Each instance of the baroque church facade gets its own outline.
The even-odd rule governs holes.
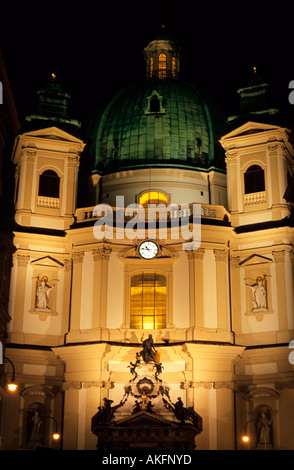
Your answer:
[[[36,443],[66,450],[95,450],[98,439],[91,428],[91,420],[103,403],[119,403],[130,378],[130,368],[145,339],[151,335],[162,366],[161,377],[168,387],[171,404],[179,401],[202,417],[202,427],[196,438],[196,448],[200,450],[267,449],[293,449],[294,397],[294,373],[289,358],[289,345],[294,336],[293,255],[294,236],[291,197],[286,196],[294,168],[290,129],[275,123],[275,110],[264,106],[266,84],[256,78],[238,92],[247,118],[231,117],[225,132],[214,108],[198,89],[180,79],[180,49],[177,41],[163,34],[148,42],[145,49],[146,79],[128,86],[114,96],[103,112],[93,119],[84,138],[78,137],[79,123],[67,116],[68,97],[54,80],[38,94],[39,109],[27,118],[28,129],[16,137],[11,157],[15,172],[13,243],[14,249],[10,283],[9,308],[5,354],[14,365],[18,390],[15,394],[3,393],[1,419],[2,449],[31,449]],[[52,443],[50,435],[55,421],[61,433],[61,440]],[[247,107],[259,100],[263,106],[252,113]],[[250,435],[249,443],[241,442],[243,433]],[[34,425],[36,418],[43,423],[39,431]]]

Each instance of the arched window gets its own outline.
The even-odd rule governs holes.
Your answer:
[[[38,195],[41,196],[55,198],[59,198],[60,180],[59,175],[58,177],[57,173],[52,170],[46,170],[40,175],[39,184],[39,190]]]
[[[154,65],[154,61],[153,57],[151,57],[149,63],[149,77],[151,78],[153,77]]]
[[[130,319],[130,327],[140,329],[158,329],[166,327],[166,278],[163,274],[151,272],[141,272],[131,276]]]
[[[161,192],[157,191],[149,191],[140,195],[139,200],[139,204],[143,206],[143,207],[147,207],[149,203],[150,204],[157,204],[155,205],[162,204],[168,204],[168,196],[165,194]]]
[[[159,53],[158,64],[158,78],[162,79],[166,78],[167,70],[166,54],[162,54],[164,53],[160,54]]]
[[[172,59],[172,77],[175,78],[176,76],[176,59],[174,56]]]
[[[251,193],[260,192],[265,190],[265,186],[264,171],[260,166],[256,165],[251,165],[247,170],[244,175],[245,194]]]

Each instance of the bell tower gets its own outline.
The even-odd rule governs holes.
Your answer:
[[[287,201],[284,197],[289,181],[293,174],[294,165],[293,154],[293,149],[289,141],[290,130],[274,125],[258,123],[249,121],[223,137],[220,141],[226,153],[228,188],[228,203],[232,218],[233,226],[247,225],[280,220],[290,215]]]
[[[28,132],[18,136],[13,149],[12,160],[16,167],[15,180],[15,219],[18,224],[24,226],[64,230],[68,228],[72,223],[76,206],[78,174],[80,155],[85,145],[81,140],[56,127],[50,127],[44,129]]]

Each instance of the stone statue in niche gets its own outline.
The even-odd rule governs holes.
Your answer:
[[[28,422],[29,430],[29,443],[43,442],[44,440],[44,436],[43,423],[40,415],[40,411],[37,409],[31,411],[31,413],[29,417],[29,424]]]
[[[257,438],[257,448],[260,449],[272,449],[272,420],[271,415],[269,410],[263,409],[260,412],[256,422]]]
[[[46,276],[42,276],[44,277],[38,279],[38,286],[36,292],[36,306],[35,310],[38,311],[45,311],[50,312],[51,310],[49,307],[49,299],[51,292],[54,287],[54,286],[50,287],[48,284],[48,277]]]
[[[252,312],[258,312],[260,311],[267,310],[267,295],[265,287],[265,284],[266,280],[264,275],[264,277],[258,276],[255,281],[251,279],[250,278],[250,283],[245,282],[246,286],[247,286],[251,289],[252,295]]]

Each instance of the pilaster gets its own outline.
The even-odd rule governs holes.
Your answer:
[[[11,338],[11,341],[18,342],[18,337],[21,342],[23,338],[23,325],[24,311],[26,288],[26,278],[29,260],[30,260],[30,256],[25,254],[17,253],[14,258],[16,266],[17,271],[16,280],[16,290],[17,294],[15,297],[13,317],[13,338]]]
[[[202,247],[197,250],[188,250],[187,254],[189,262],[189,277],[190,309],[190,327],[204,327],[204,317],[203,294],[203,259],[205,251]]]
[[[81,297],[82,275],[83,260],[84,256],[84,252],[80,251],[82,252],[77,252],[73,253],[72,258],[73,262],[72,283],[71,309],[70,326],[70,330],[79,330],[80,328]]]
[[[216,264],[216,271],[217,293],[217,329],[227,330],[229,328],[228,319],[228,279],[227,266],[228,254],[226,249],[214,249],[214,252]]]
[[[276,250],[272,252],[272,254],[275,265],[276,277],[276,291],[278,307],[278,317],[279,327],[280,333],[288,329],[287,310],[287,293],[286,288],[285,265],[285,250]]]
[[[111,252],[111,249],[105,248],[101,248],[99,249],[95,249],[92,251],[94,263],[93,293],[93,313],[92,328],[105,328],[106,326],[107,320],[106,316],[107,312],[107,296],[108,274],[108,264]]]

